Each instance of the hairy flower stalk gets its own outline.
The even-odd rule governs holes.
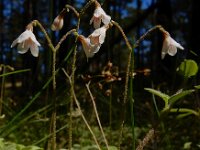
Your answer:
[[[126,70],[125,85],[124,94],[122,107],[123,107],[122,117],[122,121],[121,126],[119,138],[119,150],[120,148],[120,147],[122,139],[123,127],[125,126],[123,126],[125,118],[126,110],[126,105],[125,105],[127,101],[128,89],[128,85],[130,72],[131,61],[133,61],[133,65],[134,63],[134,59],[131,60],[132,52],[132,48],[128,40],[128,39],[125,34],[123,30],[120,25],[116,22],[112,20],[111,23],[118,28],[118,29],[121,33],[129,50],[128,57],[127,67]],[[131,71],[135,71],[133,70],[131,70]]]
[[[155,130],[154,129],[150,129],[149,131],[141,142],[140,141],[138,146],[137,146],[136,150],[143,150],[146,145],[152,140],[153,140],[153,139],[155,136]]]
[[[53,54],[52,57],[52,62],[53,60],[52,67],[52,82],[53,90],[52,94],[53,102],[53,109],[51,122],[53,123],[50,126],[51,129],[50,130],[52,133],[52,144],[51,142],[52,148],[54,150],[56,150],[56,76],[55,78],[56,74],[56,53],[58,50],[63,41],[67,38],[68,35],[76,31],[77,30],[73,29],[69,31],[64,35],[63,36],[60,40],[56,46],[57,47],[54,47],[49,36],[44,28],[40,23],[39,21],[35,20],[30,23],[30,24],[35,26],[39,26],[40,30],[41,29],[45,36],[47,40],[49,46]]]

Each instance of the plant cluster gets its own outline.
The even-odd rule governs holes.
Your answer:
[[[108,15],[103,9],[99,2],[95,0],[91,0],[78,12],[72,5],[66,5],[54,20],[51,26],[52,31],[60,31],[64,25],[64,21],[66,13],[73,12],[77,18],[76,28],[67,31],[56,45],[54,45],[47,31],[38,20],[34,20],[27,25],[25,31],[16,39],[12,42],[11,49],[17,45],[18,53],[22,54],[26,53],[30,50],[31,54],[35,57],[39,57],[39,48],[41,45],[34,34],[33,30],[36,26],[43,32],[47,41],[49,48],[52,53],[51,76],[44,86],[42,88],[15,117],[5,125],[0,128],[0,132],[4,138],[35,114],[32,114],[23,120],[19,121],[17,125],[13,126],[22,114],[32,105],[34,101],[40,97],[42,90],[45,90],[52,82],[52,92],[50,93],[51,106],[48,105],[38,110],[36,114],[50,108],[51,113],[51,117],[49,121],[49,129],[50,133],[46,135],[43,139],[33,144],[38,144],[46,140],[47,142],[45,149],[52,150],[58,149],[58,135],[63,129],[68,128],[68,146],[65,145],[67,149],[110,149],[124,149],[122,144],[126,118],[127,106],[130,106],[130,112],[131,132],[131,146],[133,150],[141,150],[157,137],[160,133],[156,132],[161,128],[165,132],[164,120],[169,114],[179,112],[178,117],[180,118],[192,115],[196,116],[198,119],[200,116],[200,109],[183,108],[177,107],[177,103],[184,97],[195,92],[195,89],[182,89],[174,94],[172,95],[166,94],[157,89],[149,88],[145,88],[145,90],[153,94],[153,101],[159,120],[155,123],[155,127],[151,127],[142,140],[138,142],[135,123],[134,104],[137,99],[133,100],[134,94],[134,90],[133,89],[135,76],[141,71],[134,70],[134,49],[139,46],[140,42],[157,29],[163,36],[163,41],[161,53],[160,55],[163,60],[168,53],[171,56],[176,55],[178,49],[184,50],[183,46],[174,40],[171,36],[161,25],[157,25],[151,28],[134,43],[130,43],[121,26]],[[127,64],[125,74],[121,75],[119,74],[117,66],[114,66],[110,60],[99,75],[87,76],[82,76],[82,78],[86,83],[84,88],[89,96],[95,117],[100,131],[97,133],[90,123],[81,106],[81,103],[76,92],[76,78],[77,47],[81,44],[85,54],[87,61],[97,53],[99,52],[106,39],[106,33],[114,27],[121,32],[123,38],[128,49]],[[112,91],[114,90],[112,85],[117,82],[124,82],[124,89],[123,94],[121,97],[121,111],[122,117],[120,124],[120,128],[118,131],[118,142],[114,146],[109,144],[108,135],[109,133],[107,128],[102,126],[98,111],[98,105],[96,105],[96,93],[90,89],[92,88],[95,78],[100,78],[102,79],[98,84],[99,89],[106,87],[105,95],[110,97],[110,112],[108,112],[110,121],[110,125],[112,125]],[[58,112],[57,91],[57,82],[56,77],[59,72],[63,73],[69,86],[70,87],[66,90],[69,91],[69,99],[68,103],[69,109],[68,113],[69,119],[63,127],[59,129],[57,127],[58,121],[57,110]],[[85,147],[74,144],[73,132],[74,128],[73,123],[76,117],[81,117],[84,123],[84,127],[88,129],[91,138],[93,139],[94,143]],[[69,52],[63,62],[64,65],[71,57],[72,63],[70,64],[71,70],[67,70],[62,64],[57,65],[56,63],[57,53],[62,43],[66,40],[69,35],[73,35],[75,39]],[[93,15],[89,23],[94,26],[94,30],[90,35],[86,36],[79,33],[79,27],[87,9],[89,9],[94,6],[95,8]],[[198,67],[195,61],[191,60],[185,60],[180,65],[177,70],[183,75],[186,80],[197,74]],[[4,85],[6,76],[13,74],[24,72],[30,70],[22,70],[7,72],[6,73],[5,68],[11,68],[2,64],[0,68],[3,72],[0,76],[2,79],[0,106],[0,120],[4,118],[3,112],[4,100]],[[159,109],[156,101],[154,95],[160,96],[164,103],[163,109]],[[0,148],[6,148],[5,143],[0,138]],[[151,71],[147,69],[141,72],[147,74]],[[37,147],[31,147],[28,149],[41,149]],[[25,146],[19,146],[21,150],[25,149]],[[200,86],[195,86],[196,90],[200,88]],[[82,123],[79,119],[78,123]],[[98,136],[102,136],[101,140]]]

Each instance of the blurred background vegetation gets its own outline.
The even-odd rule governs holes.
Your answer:
[[[43,89],[42,88],[51,76],[51,53],[43,34],[38,28],[34,28],[34,32],[38,40],[41,44],[39,57],[35,58],[31,56],[30,52],[22,55],[18,54],[16,48],[10,49],[11,42],[22,33],[28,23],[35,19],[39,20],[43,24],[47,31],[51,36],[54,45],[58,42],[60,38],[69,30],[75,27],[77,20],[73,13],[67,13],[64,19],[64,28],[58,32],[51,32],[50,27],[53,20],[66,4],[70,4],[79,10],[86,4],[86,0],[0,0],[0,64],[8,65],[12,67],[16,70],[27,69],[31,71],[6,76],[3,81],[1,76],[0,81],[1,85],[5,83],[1,91],[3,98],[3,109],[2,114],[6,114],[4,118],[0,119],[1,137],[9,141],[26,145],[36,144],[41,147],[45,147],[46,143],[46,139],[40,142],[41,139],[49,134],[49,123],[50,111],[52,110],[50,94],[52,90],[51,84],[47,88]],[[148,130],[156,125],[158,118],[152,99],[152,95],[143,89],[147,87],[158,89],[167,94],[172,95],[181,89],[189,89],[199,84],[199,75],[193,76],[186,81],[184,77],[177,73],[176,69],[184,59],[193,59],[199,65],[200,55],[199,47],[200,35],[200,26],[199,17],[200,1],[195,0],[99,0],[105,12],[121,25],[130,42],[132,43],[135,41],[150,28],[158,24],[162,25],[171,35],[178,42],[186,49],[184,51],[180,51],[173,57],[168,55],[161,61],[162,37],[159,32],[154,32],[150,35],[134,50],[135,58],[135,62],[134,66],[137,73],[133,81],[133,87],[135,127],[137,142],[143,139]],[[127,111],[124,119],[122,103],[128,50],[125,45],[123,38],[118,30],[114,27],[108,30],[105,42],[98,53],[87,61],[86,57],[80,43],[78,45],[75,79],[75,91],[85,115],[96,132],[99,136],[98,126],[96,122],[91,101],[88,93],[85,87],[86,83],[91,79],[91,90],[95,99],[101,121],[106,133],[109,144],[117,147],[119,138],[119,132],[122,120],[125,119],[124,130],[121,147],[124,149],[132,149],[131,121],[130,116],[129,103],[127,103]],[[165,125],[164,131],[160,128],[157,129],[157,135],[147,147],[147,149],[199,149],[200,141],[200,120],[195,116],[190,116],[180,119],[176,119],[178,112],[169,115],[163,121]],[[70,87],[63,72],[59,72],[56,77],[57,83],[57,102],[58,120],[57,130],[68,124],[69,114]],[[73,144],[78,144],[82,146],[91,145],[92,140],[83,122],[80,117],[75,115],[73,119]],[[64,66],[69,73],[71,70],[72,57],[64,64],[60,63],[68,54],[73,45],[74,36],[69,36],[62,45],[57,55],[57,68]],[[200,106],[199,92],[198,91],[184,98],[176,107],[185,107],[197,110]],[[81,20],[79,33],[87,36],[92,32],[93,28],[89,22],[95,7],[91,7],[86,13]],[[104,78],[100,76],[107,65],[110,61],[113,67],[112,73],[120,79],[113,82],[109,82]],[[68,126],[67,126],[59,132],[57,140],[59,148],[66,148],[68,143]],[[40,94],[28,109],[8,127],[5,126],[35,97],[40,91]],[[4,69],[0,69],[0,74],[12,71],[8,68]],[[162,101],[156,101],[160,110],[162,109],[163,105]]]

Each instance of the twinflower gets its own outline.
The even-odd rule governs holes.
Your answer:
[[[18,38],[14,40],[11,46],[12,49],[16,44],[18,44],[17,49],[18,49],[18,53],[23,54],[27,52],[28,50],[29,48],[31,52],[31,53],[34,57],[38,57],[39,53],[39,49],[38,46],[40,46],[40,43],[37,41],[35,36],[32,31],[33,29],[32,25],[28,25],[26,29]]]
[[[89,34],[89,37],[91,44],[98,45],[99,45],[103,44],[105,39],[106,33],[106,31],[108,27],[106,26],[104,26],[95,30],[94,31],[90,36]]]
[[[57,31],[62,29],[64,22],[64,18],[63,20],[64,14],[62,13],[58,15],[54,20],[51,26],[51,28],[53,31]]]
[[[82,35],[79,35],[78,39],[79,39],[82,44],[84,51],[86,55],[87,59],[93,57],[95,53],[97,53],[99,50],[101,45],[96,44],[98,45],[92,44],[91,43],[90,38],[87,38]]]
[[[165,31],[164,33],[163,31],[164,39],[162,48],[161,57],[163,60],[166,54],[170,54],[168,55],[173,56],[177,53],[177,48],[182,49],[180,50],[184,50],[184,48],[178,43],[173,39],[167,31]]]
[[[106,31],[108,27],[106,26],[104,26],[100,28],[95,30],[92,34],[90,34],[87,38],[82,35],[79,35],[79,40],[81,41],[84,51],[86,55],[87,59],[94,56],[94,54],[98,52],[101,46],[104,42],[105,41]]]
[[[101,7],[101,5],[97,2],[95,2],[96,8],[94,12],[93,16],[90,21],[90,24],[94,23],[93,24],[95,29],[99,28],[101,24],[102,21],[104,23],[104,25],[108,25],[110,23],[111,17],[105,13],[105,12]]]

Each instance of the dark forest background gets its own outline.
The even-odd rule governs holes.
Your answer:
[[[184,51],[178,50],[177,54],[173,57],[166,55],[165,59],[161,60],[162,38],[159,32],[154,32],[147,37],[134,51],[135,57],[135,62],[134,66],[137,74],[134,79],[133,84],[135,104],[135,123],[138,130],[138,139],[142,139],[150,127],[155,125],[157,118],[150,93],[143,91],[145,87],[155,88],[171,95],[182,89],[187,89],[199,84],[199,75],[191,78],[186,83],[182,77],[175,70],[184,59],[194,59],[198,65],[200,61],[200,52],[199,48],[200,36],[200,24],[199,20],[200,0],[98,0],[107,14],[120,24],[131,43],[135,41],[149,29],[154,26],[160,24],[169,32],[171,36],[185,48]],[[0,64],[8,65],[17,70],[30,68],[30,71],[6,77],[5,91],[4,93],[5,107],[3,112],[6,114],[5,124],[26,106],[26,105],[42,87],[51,76],[51,53],[43,34],[38,28],[34,28],[34,32],[38,40],[41,44],[39,58],[34,58],[29,52],[22,55],[18,54],[16,48],[10,48],[12,41],[18,37],[25,29],[26,25],[30,22],[35,19],[39,20],[53,39],[54,46],[66,32],[75,27],[77,20],[73,13],[67,13],[64,19],[64,28],[58,32],[51,31],[50,27],[54,19],[67,3],[80,10],[86,4],[86,0],[0,0]],[[89,74],[91,76],[99,75],[109,61],[116,67],[122,80],[111,83],[105,84],[101,90],[98,86],[98,82],[102,79],[95,78],[91,87],[95,97],[100,117],[104,127],[112,127],[113,138],[110,137],[110,144],[116,146],[117,136],[121,123],[121,103],[124,87],[124,81],[128,50],[125,45],[123,38],[118,30],[114,27],[107,32],[105,42],[98,53],[87,61],[86,57],[80,43],[78,43],[75,82],[75,88],[85,114],[89,116],[92,112],[91,105],[87,91],[83,89],[85,81]],[[185,143],[192,142],[192,149],[199,149],[197,145],[200,144],[200,140],[199,118],[194,117],[178,120],[174,114],[164,120],[166,127],[165,132],[159,130],[159,136],[155,138],[155,143],[148,146],[149,149],[183,149]],[[3,137],[8,140],[26,145],[34,143],[43,137],[44,133],[48,134],[48,122],[36,124],[33,120],[29,120],[8,134]],[[58,123],[58,128],[62,126],[66,116],[61,116],[68,113],[69,87],[66,83],[66,78],[62,72],[56,76],[57,84],[57,100],[59,104],[58,113],[60,116]],[[31,106],[22,117],[26,117],[26,114],[30,114],[49,103],[51,90],[51,86],[42,92],[41,96]],[[92,8],[87,10],[81,21],[79,33],[86,36],[90,34],[93,29],[89,22],[94,9]],[[74,41],[74,37],[70,36],[62,45],[57,55],[57,66],[58,68],[62,61],[68,53]],[[179,105],[196,109],[200,107],[199,95],[197,91],[195,94],[186,99],[186,103],[182,103]],[[58,143],[62,143],[59,148],[67,146],[67,130],[59,133]],[[127,130],[122,144],[126,150],[131,148],[131,138]],[[71,68],[72,58],[63,66],[70,72]],[[129,127],[130,123],[129,108],[126,117],[125,126]],[[80,133],[74,133],[74,143],[79,143]],[[167,148],[165,138],[165,134],[169,135],[169,139],[171,147]],[[112,108],[109,105],[110,96],[108,92],[112,87]],[[48,117],[48,112],[34,117]],[[112,116],[109,119],[108,109],[112,109]],[[90,116],[89,119],[95,125],[94,116]],[[150,74],[145,74],[143,70],[150,70]],[[158,100],[158,106],[162,108],[162,103]],[[44,148],[45,142],[38,145]],[[1,75],[4,70],[0,70]],[[74,123],[81,122],[80,120]],[[109,130],[108,135],[111,134]]]

